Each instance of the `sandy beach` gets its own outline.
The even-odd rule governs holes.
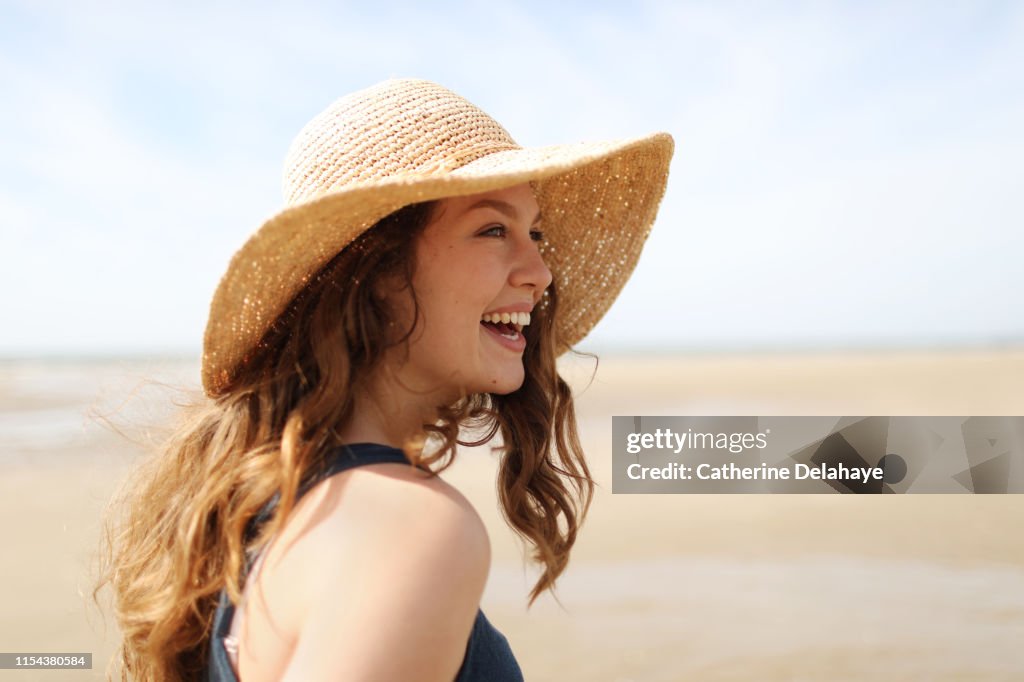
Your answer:
[[[578,395],[581,435],[599,489],[556,600],[545,595],[528,611],[525,598],[535,572],[523,563],[521,546],[497,513],[494,491],[495,457],[487,448],[467,449],[445,476],[473,502],[490,530],[494,562],[482,609],[508,638],[529,680],[1024,680],[1024,495],[923,495],[611,495],[611,416],[629,414],[1024,415],[1024,350],[733,355],[604,356],[591,382],[592,361],[577,357],[562,364]],[[196,360],[135,360],[0,361],[0,504],[6,540],[0,568],[0,650],[11,652],[92,652],[92,671],[0,671],[2,680],[100,680],[116,644],[116,627],[110,615],[93,608],[90,600],[102,510],[141,448],[99,425],[87,415],[98,410],[129,423],[158,426],[171,409],[169,392],[138,384],[148,376],[195,388],[198,375]]]

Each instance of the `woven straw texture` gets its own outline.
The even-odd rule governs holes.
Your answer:
[[[604,315],[634,269],[665,190],[674,141],[666,132],[630,139],[524,149],[491,117],[457,94],[426,80],[390,80],[339,99],[305,126],[291,146],[283,169],[285,208],[262,225],[235,254],[214,295],[204,338],[202,381],[207,395],[216,396],[228,389],[238,369],[251,357],[266,331],[317,271],[357,236],[389,213],[412,203],[490,191],[531,181],[540,207],[546,242],[541,249],[559,292],[558,343],[563,352],[583,338]]]

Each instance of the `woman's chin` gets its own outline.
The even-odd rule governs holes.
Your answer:
[[[514,371],[505,372],[499,375],[491,377],[487,384],[486,392],[494,394],[505,395],[515,392],[523,385],[525,378],[525,374],[520,365],[518,371]]]

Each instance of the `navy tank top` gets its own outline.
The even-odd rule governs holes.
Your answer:
[[[468,641],[463,661],[454,682],[494,681],[499,682],[522,682],[523,675],[506,638],[488,620],[482,610],[478,610]],[[328,477],[354,467],[379,463],[409,463],[402,451],[393,447],[368,443],[361,443],[338,447],[330,452],[325,468],[300,486],[297,495],[297,500],[314,486]],[[226,591],[222,589],[212,625],[209,656],[204,678],[205,682],[238,682],[225,645],[225,640],[229,635],[235,608],[228,598]],[[259,526],[268,520],[277,504],[280,495],[275,495],[250,523],[247,529],[247,542],[254,538]],[[247,555],[244,570],[247,575],[254,557]]]

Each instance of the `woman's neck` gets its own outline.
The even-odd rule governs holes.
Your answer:
[[[411,441],[422,440],[424,424],[431,424],[437,421],[439,396],[428,394],[418,394],[389,382],[377,381],[372,389],[357,396],[348,423],[336,431],[341,443],[371,442],[403,449]]]

